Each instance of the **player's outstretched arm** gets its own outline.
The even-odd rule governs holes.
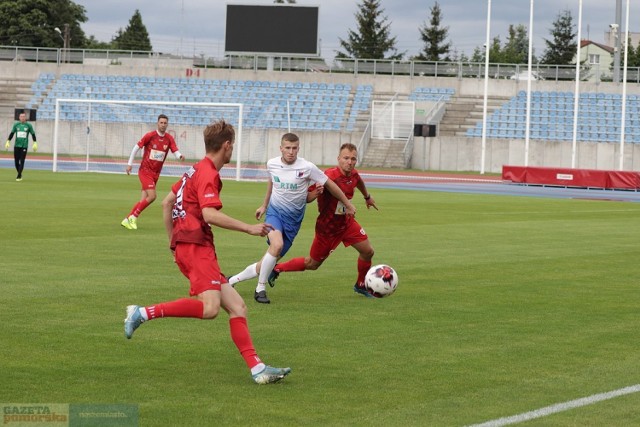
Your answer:
[[[133,148],[128,161],[127,166],[125,170],[128,176],[131,173],[132,169],[133,161],[137,153],[140,149],[140,148],[136,143]]]
[[[271,225],[266,223],[252,224],[248,224],[227,215],[214,208],[204,208],[202,211],[203,219],[208,223],[215,226],[235,231],[243,232],[252,235],[265,237],[273,228]]]
[[[9,135],[5,144],[5,148],[7,151],[10,147],[12,138],[13,138],[15,132],[12,130]]]
[[[330,179],[328,179],[324,185],[327,190],[337,199],[343,203],[346,209],[345,213],[348,215],[355,215],[356,211],[355,207],[343,192],[338,186],[337,184]]]
[[[356,185],[359,190],[362,194],[364,198],[367,209],[371,207],[376,208],[374,209],[378,210],[375,201],[372,196],[367,190],[365,183],[360,179]]]
[[[318,198],[321,193],[322,195],[325,186],[314,184],[313,185],[309,187],[306,200],[307,204],[312,202]]]
[[[269,180],[266,193],[265,198],[262,205],[256,210],[255,215],[256,219],[259,220],[265,213],[267,209],[270,199],[270,197],[272,193],[273,185],[273,181]]]

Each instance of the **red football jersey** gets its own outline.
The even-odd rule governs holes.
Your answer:
[[[320,233],[331,234],[341,233],[354,218],[345,214],[345,205],[325,190],[317,199],[319,215],[316,221],[316,231]],[[333,167],[324,172],[331,180],[335,182],[344,193],[349,200],[353,199],[354,191],[361,178],[357,170],[353,169],[349,176],[343,175],[338,167]]]
[[[174,249],[177,242],[185,242],[213,246],[213,235],[210,225],[203,220],[202,208],[211,207],[221,210],[222,204],[220,197],[220,192],[222,188],[222,182],[213,162],[208,157],[197,163],[186,172],[181,179],[172,186],[172,190],[177,198],[172,210],[173,228],[170,248]]]
[[[168,151],[175,152],[179,150],[172,135],[167,132],[162,136],[156,131],[151,131],[144,135],[137,144],[140,148],[144,149],[140,169],[159,175],[161,171],[167,155]]]

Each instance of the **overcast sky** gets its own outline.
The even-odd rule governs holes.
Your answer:
[[[94,35],[99,41],[110,41],[119,28],[125,28],[135,9],[139,9],[155,51],[189,55],[193,54],[222,57],[224,52],[226,4],[274,4],[271,0],[251,1],[187,0],[74,0],[86,8],[88,21],[82,26],[87,36]],[[449,27],[449,40],[455,50],[471,55],[475,47],[483,45],[486,35],[487,0],[439,0],[442,13],[442,25]],[[431,18],[430,9],[436,0],[379,0],[390,27],[391,36],[395,36],[397,50],[414,56],[423,48],[418,30]],[[298,0],[297,5],[319,6],[319,35],[322,56],[331,59],[339,48],[339,38],[346,39],[349,30],[358,31],[355,16],[362,1],[356,0]],[[579,0],[534,0],[534,48],[536,55],[541,56],[546,47],[543,39],[551,39],[550,30],[559,13],[565,9],[571,11],[575,24],[578,24]],[[611,23],[615,23],[615,10],[616,0],[583,0],[583,13],[582,38],[602,43]],[[492,0],[491,37],[500,36],[501,42],[506,40],[508,26],[522,24],[528,27],[529,21],[530,0]],[[638,32],[640,11],[637,5],[632,5],[629,31]],[[624,31],[626,0],[622,0],[622,31]]]

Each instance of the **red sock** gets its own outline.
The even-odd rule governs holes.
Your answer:
[[[203,315],[203,302],[199,300],[187,298],[183,298],[175,301],[157,304],[152,306],[145,307],[146,312],[149,320],[156,318],[169,317],[181,317],[198,318],[202,319]]]
[[[258,356],[252,342],[246,319],[245,317],[235,317],[229,319],[231,337],[234,343],[240,352],[246,363],[249,368],[250,369],[262,362]]]
[[[358,275],[357,282],[358,285],[362,285],[364,284],[365,276],[367,272],[371,267],[372,263],[371,261],[365,261],[358,257],[357,262]]]
[[[134,208],[132,214],[136,217],[138,217],[143,210],[147,207],[148,207],[150,203],[145,199],[144,199],[137,203],[137,204]]]
[[[286,262],[280,263],[277,264],[274,269],[278,272],[302,271],[306,270],[305,269],[305,257],[297,257],[299,258],[294,258]]]
[[[135,204],[128,215],[126,216],[128,217],[134,215],[137,210],[139,202]]]

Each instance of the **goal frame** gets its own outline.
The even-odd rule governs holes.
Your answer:
[[[242,160],[243,122],[244,105],[240,103],[197,102],[161,101],[112,100],[77,99],[71,98],[59,98],[55,100],[54,117],[53,142],[53,172],[58,172],[58,166],[59,129],[60,119],[60,103],[93,104],[135,105],[152,105],[177,107],[181,106],[190,107],[230,107],[238,109],[238,124],[235,128],[236,159],[235,176],[236,181],[241,181]],[[91,124],[91,118],[89,114],[88,123]],[[87,150],[87,157],[90,155]]]

